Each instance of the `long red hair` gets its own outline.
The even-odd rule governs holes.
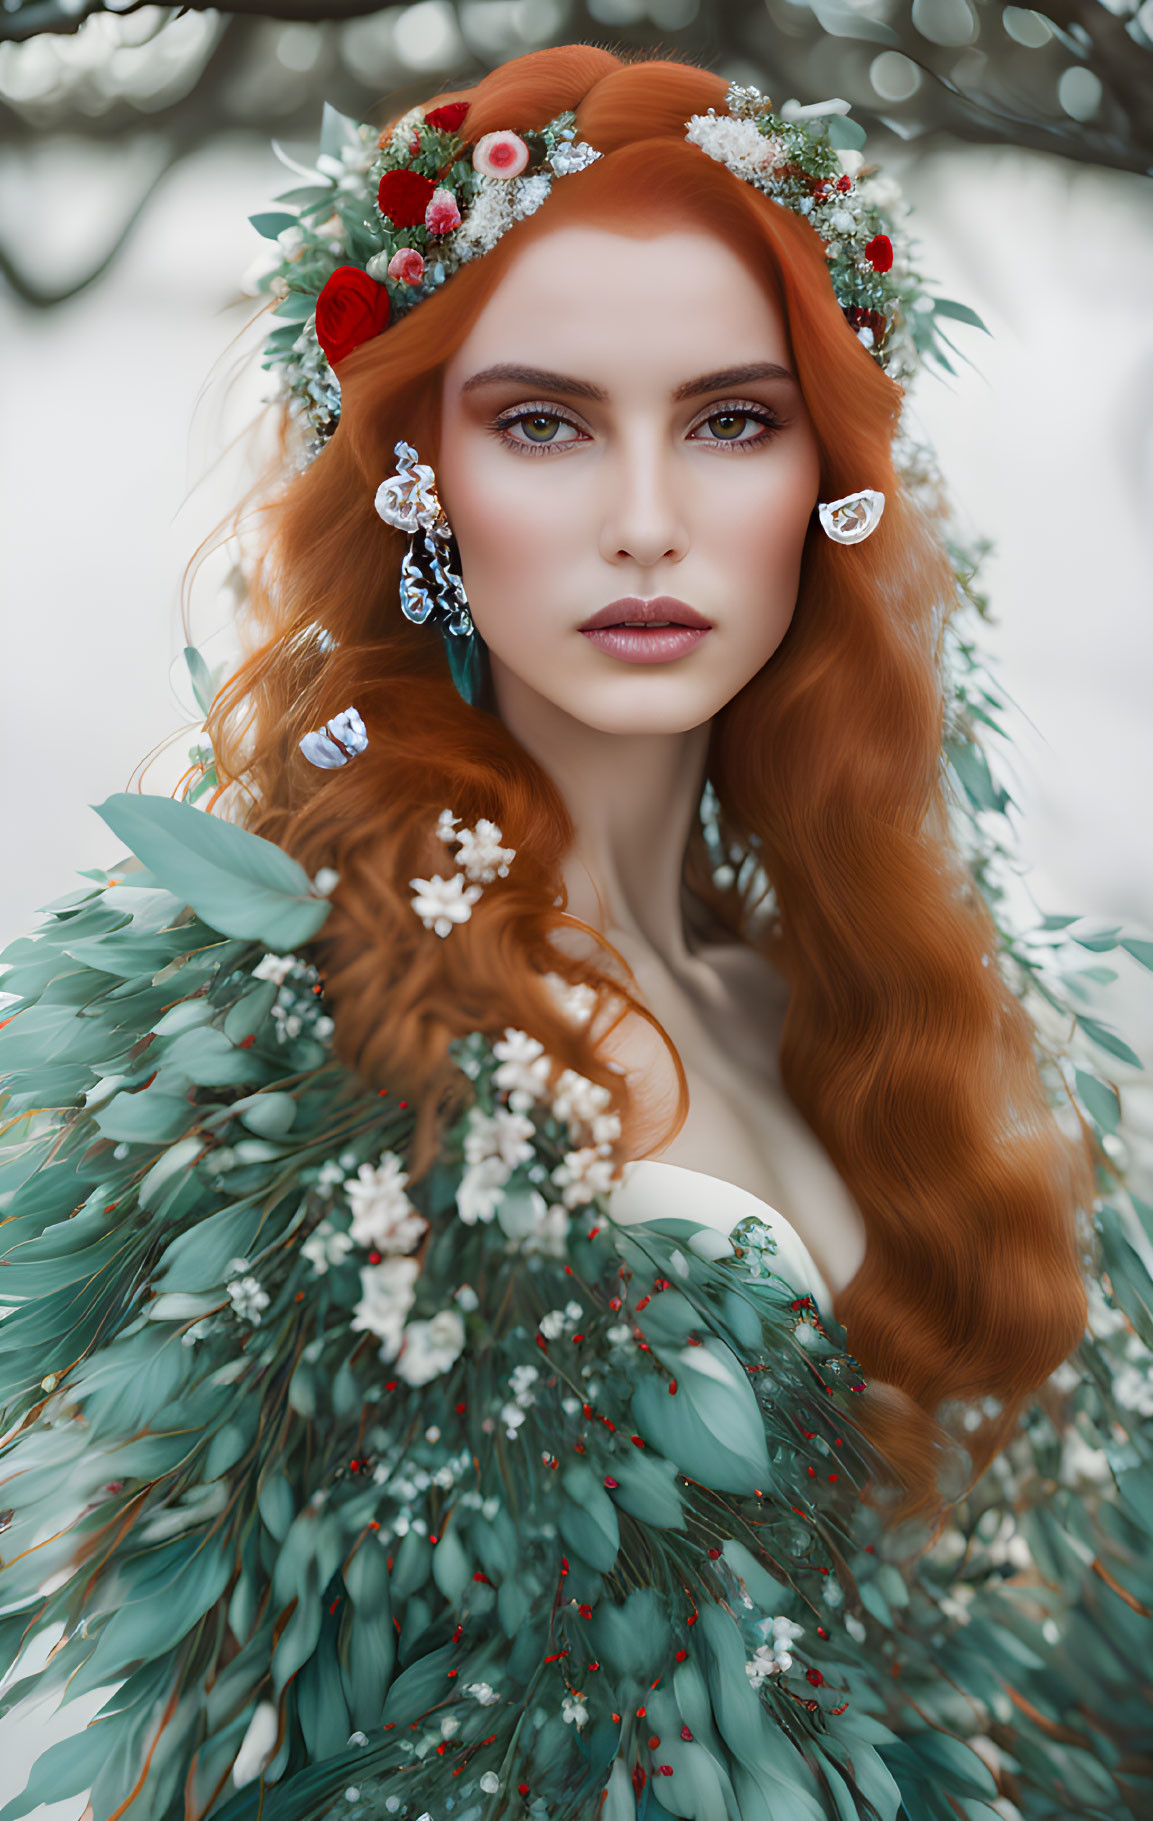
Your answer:
[[[767,923],[743,872],[727,891],[714,883],[700,829],[689,844],[685,878],[734,934],[758,946],[791,986],[780,1052],[782,1082],[853,1193],[867,1224],[867,1258],[835,1306],[865,1372],[890,1389],[869,1399],[871,1427],[915,1505],[934,1506],[944,1435],[933,1420],[944,1400],[982,1400],[995,1415],[965,1440],[979,1467],[1004,1440],[1022,1401],[1078,1343],[1085,1316],[1074,1225],[1094,1194],[1089,1140],[1066,1137],[1047,1103],[1031,1021],[998,970],[995,924],[951,836],[942,776],[941,637],[956,589],[938,529],[901,487],[890,454],[902,396],[845,326],[815,232],[684,141],[687,116],[724,103],[725,82],[690,65],[623,61],[599,48],[572,46],[531,53],[490,73],[467,97],[470,138],[503,127],[529,131],[573,107],[581,135],[606,154],[415,311],[341,363],[342,422],[325,451],[266,507],[264,546],[248,605],[249,653],[214,705],[210,726],[221,772],[241,786],[233,813],[316,869],[335,866],[341,878],[321,954],[341,1058],[421,1109],[411,1169],[422,1175],[469,1088],[446,1049],[469,1029],[528,1028],[559,1062],[609,1087],[623,1124],[618,1156],[629,1157],[644,1114],[625,1081],[559,1012],[542,972],[583,980],[655,1021],[611,972],[575,962],[553,938],[565,922],[560,869],[575,832],[556,786],[495,716],[464,705],[451,684],[441,638],[401,616],[397,590],[404,540],[376,517],[372,497],[402,435],[436,463],[440,374],[525,239],[579,218],[641,229],[672,214],[725,238],[778,298],[821,452],[821,498],[835,498],[867,482],[888,497],[882,525],[847,561],[817,529],[809,534],[794,621],[777,652],[712,722],[707,769],[728,841],[758,859],[776,908]],[[510,874],[444,942],[428,934],[413,913],[409,880],[445,864],[434,822],[446,805],[469,823],[489,816],[518,855]],[[353,701],[365,717],[372,743],[348,768],[321,774],[298,753],[299,737]],[[684,1071],[665,1032],[681,1085],[670,1138],[688,1111]],[[338,643],[324,656],[314,636],[319,623]]]

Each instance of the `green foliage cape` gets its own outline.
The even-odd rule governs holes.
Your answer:
[[[318,976],[294,953],[320,930],[328,905],[287,854],[182,802],[121,796],[103,811],[145,870],[96,875],[4,954],[10,1003],[0,1043],[8,1125],[0,1165],[0,1651],[6,1712],[28,1697],[114,1690],[89,1726],[43,1752],[0,1821],[90,1789],[94,1821],[321,1821],[321,1817],[561,1821],[847,1821],[995,1821],[1000,1787],[1028,1817],[1149,1814],[1153,1479],[1149,1426],[1153,1292],[1131,1201],[1119,1195],[1097,1211],[1105,1274],[1079,1363],[1051,1381],[1014,1442],[927,1554],[860,1500],[871,1462],[853,1417],[861,1379],[831,1316],[776,1273],[771,1233],[749,1218],[725,1241],[680,1218],[617,1226],[602,1196],[565,1205],[554,1175],[574,1140],[545,1097],[511,1096],[530,1130],[489,1219],[460,1212],[469,1147],[510,1117],[510,1050],[478,1032],[453,1047],[476,1096],[405,1203],[428,1238],[400,1331],[368,1286],[405,1260],[355,1243],[349,1211],[403,1163],[413,1111],[358,1081],[333,1059]],[[1117,1123],[1116,1094],[1085,1065],[1083,1099],[1104,1133]],[[976,748],[956,748],[976,793],[992,789]],[[46,1629],[59,1641],[43,1667],[28,1668],[27,1645]],[[1042,980],[1041,962],[1017,941],[1021,976]]]

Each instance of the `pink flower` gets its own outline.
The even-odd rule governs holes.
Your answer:
[[[449,189],[437,188],[427,204],[423,224],[432,235],[444,235],[455,229],[461,223],[461,214],[454,195]]]
[[[401,283],[413,286],[419,285],[423,281],[425,261],[421,253],[413,249],[400,249],[392,257],[387,266],[388,276]]]
[[[483,136],[476,144],[473,154],[473,167],[483,175],[502,178],[515,178],[525,169],[529,161],[529,147],[519,135],[511,131],[498,131]]]

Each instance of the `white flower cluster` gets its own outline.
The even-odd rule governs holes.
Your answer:
[[[500,1700],[500,1696],[489,1683],[483,1681],[466,1685],[463,1692],[474,1697],[480,1705],[485,1706],[492,1705]]]
[[[518,1430],[525,1420],[526,1410],[535,1404],[536,1398],[534,1388],[540,1377],[539,1369],[531,1363],[515,1366],[509,1376],[509,1385],[514,1396],[501,1407],[500,1416],[505,1425],[506,1436],[514,1440]]]
[[[573,1329],[582,1318],[584,1313],[582,1306],[578,1301],[572,1300],[563,1308],[556,1308],[545,1313],[540,1319],[538,1325],[539,1330],[546,1340],[555,1340]]]
[[[263,1311],[269,1306],[270,1296],[255,1276],[250,1274],[249,1261],[245,1258],[235,1258],[229,1263],[225,1287],[232,1304],[232,1311],[238,1318],[255,1326],[260,1325]]]
[[[265,953],[251,971],[253,979],[275,984],[280,990],[269,1014],[279,1042],[286,1044],[302,1034],[326,1043],[334,1031],[333,1020],[323,1009],[316,992],[320,977],[316,969],[293,954]],[[339,875],[331,869],[322,869],[313,880],[314,888],[320,896],[328,896],[339,881]]]
[[[575,1723],[579,1730],[587,1723],[589,1716],[587,1707],[579,1694],[571,1693],[565,1693],[562,1704],[562,1717],[565,1722]]]
[[[686,140],[697,145],[710,157],[723,164],[737,176],[759,187],[787,162],[788,151],[779,137],[762,134],[753,119],[710,115],[693,115],[687,125]]]
[[[394,1452],[382,1459],[372,1471],[375,1485],[387,1489],[390,1496],[403,1506],[409,1507],[432,1488],[449,1491],[458,1480],[470,1472],[473,1466],[471,1451],[466,1447],[434,1470],[422,1466],[400,1465]],[[396,1535],[406,1534],[409,1527],[419,1527],[422,1534],[427,1527],[419,1518],[410,1526],[409,1517],[403,1513],[397,1521]],[[435,1424],[425,1431],[425,1440],[439,1439],[440,1431]]]
[[[803,1633],[803,1627],[795,1622],[783,1617],[776,1617],[766,1623],[771,1630],[771,1636],[755,1650],[753,1657],[745,1662],[746,1672],[753,1688],[758,1689],[769,1676],[788,1670],[793,1661],[791,1646]]]
[[[561,1191],[565,1206],[571,1208],[591,1201],[597,1193],[610,1193],[616,1166],[611,1147],[622,1131],[619,1115],[607,1110],[611,1097],[608,1089],[592,1082],[568,1068],[559,1076],[552,1098],[553,1115],[568,1125],[571,1137],[588,1139],[565,1154],[562,1163],[553,1169],[551,1180]]]
[[[445,250],[458,262],[463,264],[490,251],[516,222],[535,213],[551,193],[552,178],[546,172],[512,178],[482,177],[471,204]]]
[[[460,871],[447,878],[438,873],[429,878],[413,877],[409,882],[414,894],[413,907],[426,927],[445,938],[454,926],[470,919],[473,906],[482,895],[482,885],[507,875],[516,850],[501,846],[501,829],[489,819],[481,818],[474,828],[457,828],[459,819],[446,807],[439,816],[436,831],[442,842],[457,842]]]
[[[597,1194],[609,1194],[613,1185],[614,1162],[611,1157],[603,1156],[597,1148],[589,1146],[567,1152],[561,1164],[557,1165],[551,1173],[551,1180],[561,1191],[565,1208],[571,1208],[591,1202]]]
[[[360,1267],[361,1295],[351,1319],[352,1329],[371,1332],[381,1340],[379,1356],[383,1362],[397,1359],[397,1374],[411,1385],[423,1385],[452,1365],[463,1350],[465,1335],[463,1319],[457,1310],[443,1310],[426,1320],[407,1322],[420,1269],[419,1261],[411,1255],[429,1226],[403,1192],[408,1179],[397,1153],[385,1152],[375,1167],[365,1161],[343,1185],[352,1215],[350,1231],[343,1234],[325,1219],[301,1248],[319,1274],[340,1261],[354,1245],[369,1249],[376,1259]]]
[[[322,1220],[301,1245],[301,1253],[308,1260],[317,1276],[325,1275],[330,1267],[339,1265],[353,1248],[354,1242],[350,1234],[333,1226],[332,1222],[326,1218]]]
[[[344,1190],[352,1211],[351,1238],[358,1245],[383,1253],[410,1253],[419,1242],[428,1226],[427,1221],[417,1213],[404,1191],[408,1179],[400,1155],[386,1150],[375,1167],[365,1162],[360,1165],[357,1174],[344,1182]]]
[[[460,1355],[464,1348],[465,1330],[462,1316],[456,1310],[444,1309],[427,1320],[409,1322],[404,1329],[402,1349],[397,1364],[397,1372],[409,1385],[420,1386],[446,1371]]]
[[[466,1164],[458,1190],[457,1209],[459,1217],[468,1225],[492,1220],[510,1176],[519,1163],[529,1161],[534,1153],[530,1142],[535,1126],[524,1114],[500,1107],[490,1116],[475,1104],[469,1111],[464,1147]]]
[[[562,1014],[568,1018],[579,1028],[584,1028],[588,1023],[596,1004],[597,994],[593,987],[583,982],[571,983],[555,971],[550,971],[542,975],[542,980],[550,989]]]
[[[446,844],[454,842],[458,845],[457,860],[466,876],[471,880],[486,883],[492,882],[497,876],[506,877],[516,849],[501,847],[501,829],[488,818],[480,818],[474,827],[458,826],[460,819],[447,808],[441,811],[436,828],[437,837]]]
[[[506,1027],[502,1037],[493,1044],[493,1053],[498,1063],[493,1079],[497,1089],[507,1095],[509,1107],[514,1111],[525,1112],[535,1103],[548,1098],[552,1064],[541,1043],[523,1031],[512,1027]]]

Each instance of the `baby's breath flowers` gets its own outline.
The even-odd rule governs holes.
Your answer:
[[[409,882],[414,894],[413,907],[426,928],[445,938],[454,927],[471,919],[472,907],[481,897],[483,885],[508,874],[516,849],[501,846],[502,830],[488,818],[481,818],[474,827],[458,827],[459,819],[449,808],[441,811],[436,827],[437,837],[445,843],[456,842],[461,871],[447,877],[437,873],[428,878],[414,877]]]

